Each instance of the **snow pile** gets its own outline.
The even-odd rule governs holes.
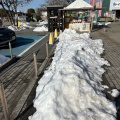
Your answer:
[[[106,26],[111,24],[111,22],[98,22],[98,25],[106,25]]]
[[[7,27],[10,29],[14,31],[19,31],[27,29],[29,29],[34,28],[28,24],[30,23],[24,22],[20,22],[20,27],[18,28],[19,27],[12,25]]]
[[[46,21],[39,21],[38,24],[35,25],[40,26],[47,25],[49,23]]]
[[[36,96],[34,102],[34,107],[36,108],[36,112],[31,117],[30,115],[29,120],[67,120],[65,119],[72,120],[115,120],[116,113],[116,109],[115,104],[106,99],[105,95],[101,92],[104,88],[101,84],[102,78],[101,80],[102,75],[105,71],[101,66],[105,64],[105,65],[109,65],[107,61],[100,57],[100,55],[103,51],[103,45],[102,40],[98,39],[97,40],[93,40],[89,38],[89,34],[86,33],[82,34],[78,34],[73,30],[67,29],[62,33],[60,34],[59,38],[59,42],[55,51],[55,56],[53,57],[53,61],[50,67],[45,71],[44,75],[39,82],[39,84],[36,91]]]
[[[44,26],[38,27],[36,27],[33,31],[37,32],[41,32],[48,31],[48,28],[47,27],[43,25]]]
[[[8,60],[9,58],[6,57],[0,54],[0,66]]]
[[[120,94],[120,93],[117,89],[113,89],[111,95],[114,97],[118,97]]]
[[[17,26],[11,25],[12,26],[8,26],[8,28],[14,31],[19,31],[27,29],[26,28],[22,26],[21,25],[19,29]]]
[[[20,22],[20,26],[23,27],[32,29],[30,28],[35,28],[31,26],[30,26],[28,22]]]

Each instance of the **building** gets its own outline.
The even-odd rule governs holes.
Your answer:
[[[114,15],[115,13],[115,17],[116,21],[118,18],[120,21],[120,0],[111,0],[110,3],[110,12],[111,10]]]
[[[110,0],[102,0],[102,8],[106,8],[102,10],[102,15],[103,17],[105,13],[109,11],[110,7]]]
[[[104,13],[107,11],[109,11],[110,4],[110,0],[90,0],[90,3],[91,5],[96,7],[97,8],[103,8],[102,12],[100,9],[99,12],[99,16],[104,16]]]
[[[42,20],[47,21],[47,9],[43,9],[39,10],[41,11],[41,18]]]
[[[47,11],[48,25],[48,30],[49,32],[53,32],[56,28],[59,30],[61,29],[62,31],[64,27],[63,26],[63,15],[61,11],[60,12],[58,11],[59,9],[63,9],[63,6],[61,5],[57,5],[53,6],[47,6]]]

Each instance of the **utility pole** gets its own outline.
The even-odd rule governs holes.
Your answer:
[[[93,9],[95,5],[94,4],[95,1],[94,0],[92,1],[93,7]]]

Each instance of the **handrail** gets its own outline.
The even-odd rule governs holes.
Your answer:
[[[35,77],[37,80],[38,76],[39,72],[38,74],[38,70],[37,66],[38,68],[37,63],[37,58],[36,54],[38,53],[43,45],[46,44],[45,47],[46,45],[46,58],[48,58],[44,60],[47,60],[49,58],[48,43],[48,41],[44,42],[44,43],[40,45],[40,47],[33,50],[26,55],[22,58],[16,63],[13,65],[11,66],[13,67],[17,67],[15,66],[26,58],[31,54],[33,54],[34,63],[35,71]],[[4,89],[5,85],[2,84],[4,83],[0,81],[0,96],[3,108],[3,109],[5,120],[9,120],[10,118],[8,117],[10,117],[8,112],[8,108],[5,95]],[[11,68],[10,66],[9,70],[6,71],[9,71],[11,70]],[[11,49],[11,53],[12,55],[12,51]]]
[[[13,65],[10,66],[14,68],[18,63],[19,63],[24,60],[31,54],[34,54],[32,53],[39,51],[37,50],[41,50],[40,49],[44,44],[47,44],[45,43],[49,41],[46,41],[46,42],[40,45],[39,48],[39,49],[37,48],[36,48],[27,54],[23,57],[16,63]],[[10,68],[6,70],[8,71],[6,72],[8,72],[12,69]],[[44,37],[46,37],[50,34],[48,34]],[[1,72],[0,75],[2,74]],[[43,37],[43,39],[44,39],[44,38]]]

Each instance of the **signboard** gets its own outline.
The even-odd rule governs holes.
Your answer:
[[[92,1],[94,0],[90,0],[90,5],[95,6],[96,4],[96,0]]]
[[[90,31],[90,23],[81,23],[80,28],[81,33],[82,32],[86,31]]]
[[[110,5],[110,10],[120,10],[120,0],[111,0]]]
[[[90,32],[90,23],[71,23],[73,24],[69,24],[69,28],[72,29],[77,30],[75,31],[86,32]]]

